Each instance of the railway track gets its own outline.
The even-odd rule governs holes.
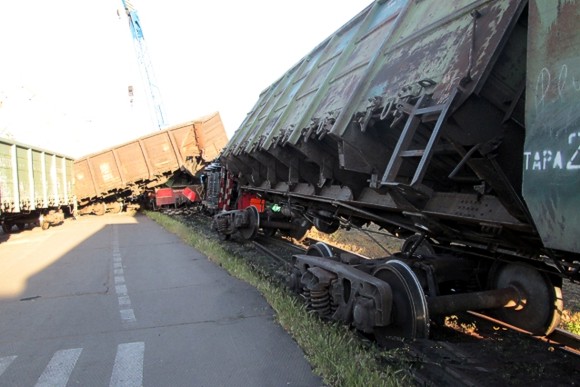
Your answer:
[[[558,328],[548,336],[536,336],[526,331],[514,326],[493,318],[484,314],[469,310],[468,314],[480,320],[489,322],[529,337],[533,340],[538,340],[552,345],[556,348],[570,352],[580,357],[580,336]],[[291,241],[284,239],[268,237],[261,237],[260,241],[252,241],[257,248],[270,255],[280,262],[290,265],[292,260],[283,257],[266,246],[269,244],[274,244],[278,246],[284,246],[290,251],[295,250],[294,254],[305,254],[309,248],[304,246],[312,246],[318,243],[325,243],[321,241],[311,238],[306,238],[299,244],[295,244]],[[360,255],[352,253],[335,246],[330,246],[335,253],[346,253],[358,256],[364,259],[371,259]]]
[[[396,349],[409,365],[408,371],[418,385],[436,386],[441,385],[479,386],[496,385],[517,385],[529,383],[568,385],[580,379],[580,342],[578,337],[557,329],[549,338],[532,336],[482,314],[471,312],[447,317],[446,321],[435,322],[431,327],[431,338],[427,340],[402,340],[394,337],[385,344],[386,350]],[[248,260],[254,268],[268,273],[269,277],[284,283],[287,270],[292,265],[292,254],[305,254],[318,240],[306,238],[298,245],[287,239],[260,235],[254,241],[244,243],[238,239],[223,244],[226,248]],[[188,224],[202,223],[195,228],[207,233],[208,237],[215,237],[209,226],[211,220],[198,214],[169,211],[171,215]],[[333,246],[334,251],[352,254]],[[361,334],[361,340],[373,339]]]
[[[406,341],[393,338],[387,346],[391,349],[404,349],[413,365],[409,372],[418,385],[460,385],[465,386],[498,385],[516,383],[518,373],[525,369],[522,365],[522,351],[528,351],[531,346],[543,359],[541,369],[563,367],[569,366],[569,372],[580,372],[573,366],[574,362],[580,362],[580,337],[558,328],[550,336],[534,336],[529,333],[477,312],[467,312],[460,317],[452,316],[442,324],[434,326],[432,332],[433,340],[424,340]],[[290,265],[289,254],[305,254],[308,250],[308,246],[313,246],[320,241],[308,237],[297,245],[286,239],[260,237],[258,241],[252,241],[256,248],[272,257],[284,265]],[[542,378],[540,371],[527,370],[532,373],[537,372],[537,378]],[[336,247],[331,247],[336,252],[346,252]],[[281,252],[284,248],[287,252],[285,257]],[[484,347],[486,355],[480,354]],[[516,371],[509,369],[512,364]],[[500,363],[496,359],[503,359]]]
[[[580,336],[561,329],[557,328],[549,335],[545,336],[535,336],[528,332],[519,328],[488,316],[474,311],[468,311],[469,314],[479,319],[487,321],[502,327],[529,337],[533,340],[544,342],[560,350],[566,351],[579,357],[580,362]]]

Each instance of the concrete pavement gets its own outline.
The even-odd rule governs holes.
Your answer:
[[[322,386],[321,380],[313,374],[299,347],[274,320],[274,312],[254,288],[236,279],[145,216],[121,215],[83,218],[43,231],[38,228],[13,235],[0,246],[0,386],[66,385],[101,386]]]

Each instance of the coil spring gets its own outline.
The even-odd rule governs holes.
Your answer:
[[[337,306],[331,303],[331,298],[328,289],[317,291],[311,291],[307,289],[304,289],[303,294],[306,300],[307,305],[307,309],[317,313],[320,317],[325,318],[330,317],[336,309]]]

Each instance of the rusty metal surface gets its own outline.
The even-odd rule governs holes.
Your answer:
[[[76,160],[74,165],[75,181],[75,192],[81,204],[85,204],[93,198],[103,198],[125,190],[137,190],[141,187],[159,185],[166,181],[170,174],[181,168],[187,169],[190,173],[194,174],[201,169],[204,164],[213,160],[227,142],[227,136],[218,112],[189,122],[174,126],[162,131],[152,133],[128,143],[117,146]]]
[[[393,34],[367,79],[367,84],[359,99],[360,103],[379,95],[385,101],[399,98],[401,91],[404,87],[418,88],[418,82],[422,80],[430,80],[435,83],[431,90],[435,102],[441,103],[447,99],[453,89],[460,88],[464,100],[476,89],[489,71],[490,65],[499,53],[499,48],[516,15],[521,9],[522,1],[482,1],[465,0],[449,2],[443,8],[438,1],[423,1],[408,9],[401,23]],[[339,126],[333,132],[342,133]]]
[[[267,194],[274,200],[290,196],[313,211],[323,208],[340,216],[370,220],[393,232],[423,232],[435,240],[464,244],[471,248],[541,261],[547,256],[576,268],[580,249],[580,216],[575,193],[580,177],[573,174],[580,163],[580,111],[578,104],[579,77],[575,72],[579,62],[577,25],[579,6],[576,0],[553,2],[514,0],[448,0],[443,7],[439,0],[377,0],[326,39],[261,94],[256,104],[221,155],[222,162],[247,189]],[[571,274],[574,270],[561,267],[559,273]]]
[[[578,31],[580,16],[580,2],[575,0],[557,1],[532,0],[529,7],[528,60],[528,75],[526,97],[526,136],[524,152],[523,194],[535,223],[547,247],[580,253],[580,218],[578,189],[580,185],[580,35]]]
[[[370,99],[380,97],[385,102],[398,98],[403,87],[417,87],[417,82],[427,78],[436,82],[434,93],[436,101],[440,102],[446,99],[453,88],[458,87],[461,81],[466,82],[464,99],[475,89],[497,55],[498,47],[515,14],[521,9],[521,1],[459,0],[448,2],[444,8],[438,1],[409,2],[405,0],[376,1],[318,46],[280,79],[263,92],[255,106],[234,136],[223,154],[247,152],[260,148],[268,149],[284,138],[295,145],[309,128],[320,129],[324,123],[336,122],[330,126],[333,134],[343,135],[354,113],[365,111]],[[474,11],[478,14],[474,26]]]
[[[0,215],[8,213],[13,214],[24,213],[33,211],[74,204],[73,179],[72,173],[73,159],[63,155],[36,147],[0,138]]]

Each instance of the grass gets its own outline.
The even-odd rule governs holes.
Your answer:
[[[561,322],[561,326],[568,331],[577,335],[580,335],[580,312],[573,313],[568,310],[564,310]]]
[[[405,365],[400,362],[401,354],[396,351],[384,352],[372,344],[367,344],[345,326],[324,322],[306,310],[304,305],[284,288],[252,268],[241,258],[233,255],[222,247],[216,239],[210,239],[184,224],[165,215],[154,212],[145,212],[149,217],[171,232],[179,236],[183,241],[207,255],[209,259],[223,267],[232,275],[254,286],[261,293],[276,312],[278,322],[295,340],[303,350],[315,373],[321,376],[325,384],[332,386],[395,386],[412,384],[404,369]]]

